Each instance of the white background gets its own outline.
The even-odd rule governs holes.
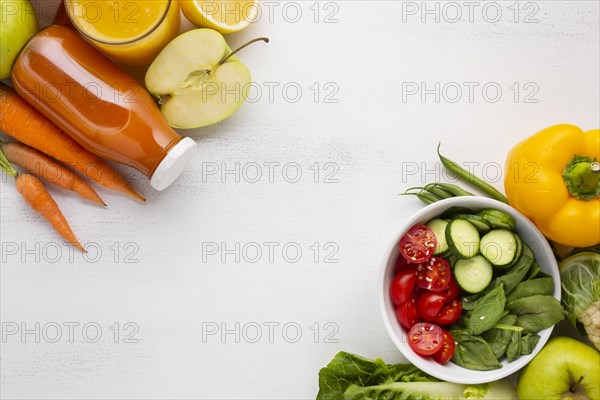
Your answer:
[[[186,134],[197,140],[200,149],[188,169],[167,191],[155,192],[138,172],[122,169],[148,200],[146,206],[100,189],[108,208],[92,206],[69,194],[51,189],[80,240],[90,248],[89,260],[69,252],[52,229],[21,200],[9,178],[1,182],[1,318],[4,329],[41,327],[39,344],[33,334],[7,336],[1,346],[1,398],[87,398],[310,399],[318,393],[318,372],[340,349],[396,363],[403,360],[384,330],[377,302],[377,279],[384,248],[399,225],[422,206],[416,199],[396,196],[408,187],[446,179],[437,162],[435,148],[440,140],[444,154],[463,163],[474,162],[475,170],[502,188],[497,172],[512,145],[548,125],[566,122],[590,129],[599,127],[599,3],[595,1],[559,1],[507,2],[477,3],[472,16],[464,3],[437,3],[439,23],[435,14],[423,15],[423,2],[377,1],[296,2],[292,6],[276,1],[251,28],[227,37],[232,48],[255,36],[270,36],[270,44],[256,44],[238,57],[247,64],[261,93],[225,122]],[[448,85],[437,103],[434,94],[403,97],[403,88],[425,83],[428,89]],[[204,250],[213,243],[230,248],[246,246],[247,253],[210,255]],[[239,323],[239,344],[234,334],[206,336],[207,329],[216,326],[235,331]],[[496,103],[493,87],[485,98],[481,88],[488,83],[503,90]],[[255,254],[252,243],[261,245],[262,257],[252,264]],[[456,86],[463,88],[463,98],[452,104]],[[138,328],[133,343],[125,343],[125,334]],[[465,81],[477,84],[472,102]],[[278,243],[271,261],[266,242]],[[90,343],[99,325],[103,334],[97,343]],[[62,336],[53,344],[56,324],[62,327]],[[297,262],[291,262],[297,246],[303,251]],[[68,323],[77,323],[71,344]],[[255,344],[256,326],[262,327],[262,336]],[[219,173],[240,167],[240,175]],[[452,22],[458,8],[463,14],[460,21]],[[258,164],[263,177],[254,184]],[[297,103],[294,87],[303,90]],[[268,87],[278,84],[270,99]],[[293,24],[298,7],[303,15]],[[437,2],[427,2],[428,9],[435,9]],[[281,248],[288,244],[287,261]],[[298,170],[303,176],[292,184]],[[91,323],[86,335],[81,328]]]

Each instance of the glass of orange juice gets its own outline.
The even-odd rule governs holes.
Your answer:
[[[149,65],[166,44],[179,34],[180,26],[180,15],[177,0],[65,0],[66,9],[70,19],[83,36],[106,54],[118,62],[129,65]]]

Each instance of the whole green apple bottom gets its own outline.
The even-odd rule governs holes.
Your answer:
[[[12,66],[20,50],[25,44],[38,30],[38,25],[35,10],[29,0],[0,0],[0,79],[6,79],[10,77]]]
[[[522,370],[517,383],[517,392],[520,400],[544,400],[548,399],[565,400],[600,400],[600,353],[594,348],[574,339],[567,337],[557,337],[550,340],[532,361]]]
[[[247,67],[238,60],[235,53],[254,41],[260,40],[269,41],[264,38],[254,40],[232,52],[221,33],[211,29],[196,29],[178,36],[165,47],[149,67],[145,77],[145,83],[149,92],[158,99],[163,114],[172,127],[187,129],[202,127],[222,121],[236,111],[246,99],[251,85],[251,76]]]

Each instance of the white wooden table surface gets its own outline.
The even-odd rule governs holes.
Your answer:
[[[253,73],[252,99],[225,122],[187,134],[196,139],[200,149],[188,169],[168,190],[156,193],[136,171],[122,169],[149,201],[143,206],[120,195],[99,191],[109,205],[105,210],[85,203],[74,196],[51,190],[81,241],[89,247],[88,257],[70,252],[49,226],[20,200],[12,182],[3,176],[0,191],[2,265],[0,269],[2,330],[0,394],[2,398],[257,399],[310,399],[317,395],[317,373],[340,349],[396,363],[403,360],[385,332],[377,302],[377,279],[384,248],[397,227],[422,205],[415,199],[396,196],[405,188],[448,178],[437,162],[435,148],[440,140],[447,156],[466,164],[502,189],[501,172],[505,156],[513,144],[547,126],[565,121],[589,129],[599,127],[599,3],[595,1],[508,1],[475,2],[399,1],[276,1],[263,3],[261,19],[244,31],[227,37],[232,47],[258,35],[272,38],[268,45],[256,44],[239,55]]]

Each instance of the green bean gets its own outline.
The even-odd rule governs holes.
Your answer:
[[[423,187],[413,187],[406,189],[407,190],[399,195],[416,195],[423,203],[428,204],[444,199],[460,196],[474,195],[461,188],[453,184],[439,183],[431,183]],[[410,192],[415,190],[419,192]]]
[[[456,175],[459,179],[476,187],[484,192],[494,199],[508,204],[508,200],[504,195],[491,185],[474,174],[468,171],[455,162],[448,159],[441,155],[440,150],[441,142],[437,148],[438,155],[443,166]]]
[[[421,191],[425,189],[422,187],[413,187],[406,189],[404,193],[400,195],[410,194],[414,194],[413,195],[417,193],[409,193],[409,191],[413,190],[417,190]]]
[[[398,195],[412,195],[416,196],[424,203],[428,205],[438,201],[443,199],[442,198],[434,194],[427,191],[422,187],[413,187],[408,189],[403,193]],[[420,190],[417,192],[409,192],[412,190],[416,190]]]
[[[437,184],[428,184],[422,189],[434,195],[443,199],[452,198],[450,197],[455,197],[452,193],[448,191],[441,187],[437,186]]]
[[[400,196],[412,195],[415,196],[417,195],[417,192],[409,192],[412,190],[419,190],[420,193],[421,191],[422,193],[423,189],[422,187],[413,187],[406,189],[407,190],[403,193],[397,194]]]
[[[425,204],[431,204],[436,202],[440,200],[442,200],[443,199],[431,193],[424,190],[417,193],[416,194],[417,197]]]
[[[474,196],[474,194],[465,190],[458,186],[453,184],[447,183],[434,183],[430,185],[434,185],[443,189],[452,194],[452,197],[465,196]],[[427,189],[427,185],[425,188]]]

